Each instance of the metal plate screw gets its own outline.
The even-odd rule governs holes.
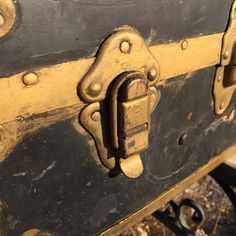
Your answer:
[[[148,80],[150,81],[154,81],[157,77],[158,73],[156,69],[157,68],[153,68],[149,70],[151,71],[148,72]]]
[[[91,83],[88,88],[88,93],[91,95],[89,96],[95,97],[99,95],[102,90],[102,85],[100,83],[94,82],[95,83]]]
[[[37,74],[36,74],[32,72],[24,75],[23,74],[22,82],[27,86],[32,86],[38,83],[39,81]]]
[[[183,42],[182,40],[181,46],[182,50],[186,50],[188,47],[188,43],[185,39]]]
[[[131,48],[131,44],[127,41],[122,41],[124,42],[121,42],[120,46],[120,50],[121,52],[126,54],[129,53],[130,53]]]

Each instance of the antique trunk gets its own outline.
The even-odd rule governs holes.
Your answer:
[[[170,200],[178,193],[208,173],[236,153],[236,136],[235,99],[233,95],[236,83],[234,61],[234,45],[236,38],[236,10],[232,0],[65,0],[0,0],[0,162],[1,236],[35,235],[39,232],[46,232],[51,235],[65,236],[88,235],[114,235],[151,213]]]

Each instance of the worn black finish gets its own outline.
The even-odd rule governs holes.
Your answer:
[[[112,31],[115,28],[124,25],[130,25],[138,29],[149,43],[166,42],[199,35],[205,35],[224,31],[227,23],[230,8],[232,0],[223,1],[221,0],[115,0],[17,0],[18,10],[18,20],[15,29],[6,37],[0,40],[0,75],[4,75],[11,74],[17,71],[41,65],[45,65],[64,61],[75,58],[86,57],[91,54]]]
[[[142,176],[136,179],[129,179],[121,175],[112,178],[104,171],[103,167],[97,165],[90,154],[88,144],[88,137],[81,136],[71,125],[72,120],[61,122],[44,129],[22,141],[6,161],[0,165],[0,198],[4,200],[9,207],[8,211],[10,227],[10,235],[15,236],[30,228],[38,228],[55,232],[60,236],[92,235],[107,228],[126,215],[142,207],[150,201],[191,174],[202,165],[207,163],[210,158],[218,154],[226,148],[236,142],[236,128],[233,124],[235,120],[229,121],[213,114],[211,90],[215,71],[215,68],[209,68],[185,76],[179,77],[167,83],[166,87],[161,88],[162,97],[157,108],[153,113],[151,122],[150,147],[148,151],[142,155],[144,162],[144,172]],[[179,139],[185,133],[185,138],[180,146]],[[19,222],[13,230],[14,221]]]

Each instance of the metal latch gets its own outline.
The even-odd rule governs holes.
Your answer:
[[[94,63],[87,73],[78,87],[78,93],[82,100],[91,103],[84,108],[80,115],[80,121],[83,126],[92,136],[96,144],[101,163],[107,168],[113,170],[119,168],[125,175],[131,178],[138,177],[143,171],[143,166],[140,153],[148,149],[149,144],[148,141],[150,122],[150,116],[160,98],[160,93],[155,86],[159,76],[159,66],[146,45],[142,37],[134,29],[128,28],[123,28],[117,31],[105,41],[99,50],[98,55]]]
[[[230,102],[234,92],[236,88],[236,35],[236,1],[234,1],[231,11],[230,16],[228,27],[224,35],[223,40],[220,65],[217,69],[215,79],[214,81],[213,94],[215,102],[215,113],[219,115],[223,113],[227,108]]]

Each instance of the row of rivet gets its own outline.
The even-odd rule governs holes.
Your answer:
[[[28,73],[27,73],[22,76],[22,81],[25,86],[32,86],[38,83],[39,81],[38,75],[36,73],[32,72]]]

